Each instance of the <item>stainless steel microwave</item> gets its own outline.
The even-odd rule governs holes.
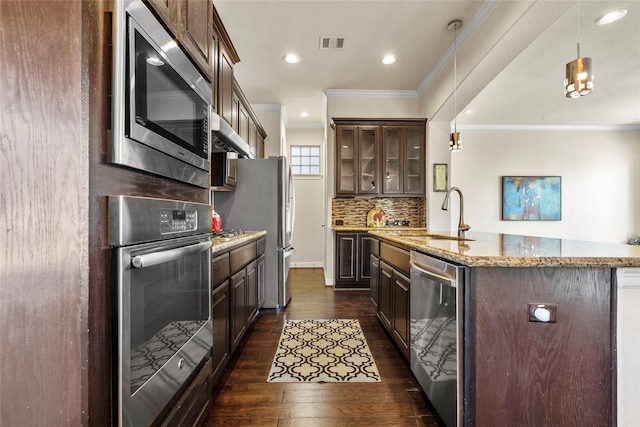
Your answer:
[[[109,162],[180,181],[205,188],[209,188],[210,150],[211,85],[209,81],[203,76],[143,2],[139,0],[116,1],[113,22],[113,49],[112,136],[108,158]]]

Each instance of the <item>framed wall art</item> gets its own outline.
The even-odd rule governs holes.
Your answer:
[[[517,221],[561,221],[561,176],[502,176],[502,220]]]
[[[433,192],[446,192],[448,189],[448,164],[444,163],[434,163],[433,166]]]

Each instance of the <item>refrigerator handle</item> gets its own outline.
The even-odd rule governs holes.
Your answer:
[[[288,173],[289,177],[289,198],[288,202],[290,205],[289,213],[290,211],[290,233],[289,244],[291,244],[293,239],[294,228],[295,220],[295,191],[293,178],[291,169],[291,165],[287,168],[289,169]]]
[[[295,248],[293,247],[289,247],[289,248],[285,250],[283,254],[285,259],[289,257],[294,254],[295,250]]]

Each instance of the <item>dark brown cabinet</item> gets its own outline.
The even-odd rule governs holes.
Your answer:
[[[379,297],[380,265],[380,261],[379,257],[372,253],[370,256],[370,297],[376,309],[378,308],[379,301]]]
[[[211,157],[211,186],[217,191],[234,190],[237,185],[237,153],[228,152],[224,153],[213,153]]]
[[[264,298],[264,237],[255,241],[231,248],[224,252],[214,254],[212,261],[212,293],[211,297],[213,329],[212,371],[212,382],[217,381],[232,354],[241,342],[247,330],[257,316],[259,308]]]
[[[372,244],[377,244],[377,239],[371,237],[365,232],[337,232],[336,237],[335,288],[368,288],[370,276],[370,257]]]
[[[379,128],[374,126],[336,125],[336,195],[375,194],[380,193],[380,155]]]
[[[334,118],[336,140],[335,175],[335,196],[373,195],[423,197],[425,193],[425,131],[426,119],[350,119]]]
[[[210,33],[212,29],[212,2],[197,0],[149,0],[148,3],[159,18],[176,38],[185,51],[210,82],[212,78],[212,64],[210,56],[211,52],[210,45],[211,40]]]
[[[410,274],[409,251],[383,242],[380,245],[378,309],[378,317],[395,343],[408,361],[409,356],[410,334]]]

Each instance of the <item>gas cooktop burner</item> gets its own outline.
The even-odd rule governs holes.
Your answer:
[[[230,230],[221,230],[217,232],[212,232],[212,238],[215,239],[224,240],[228,240],[234,237],[239,236],[245,234],[245,231],[241,229],[232,229]]]

